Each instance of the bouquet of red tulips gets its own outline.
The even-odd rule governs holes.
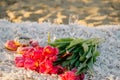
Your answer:
[[[10,50],[16,51],[16,53],[20,53],[22,55],[20,56],[15,58],[15,65],[18,67],[23,67],[26,69],[35,71],[39,73],[52,74],[56,74],[60,75],[61,80],[83,80],[84,78],[84,72],[85,72],[90,69],[91,73],[93,68],[92,68],[94,61],[95,63],[96,58],[99,54],[97,50],[98,40],[94,39],[85,40],[83,39],[64,38],[63,38],[59,39],[58,39],[48,45],[44,47],[40,46],[37,41],[33,40],[27,39],[26,43],[23,43],[17,40],[18,39],[12,40],[10,40],[5,43],[5,47]],[[25,38],[18,38],[22,40]],[[24,40],[23,42],[25,42]]]

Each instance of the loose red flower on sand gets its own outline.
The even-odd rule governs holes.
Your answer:
[[[15,43],[14,40],[9,40],[5,43],[5,47],[10,50],[15,51],[16,51],[18,47]]]

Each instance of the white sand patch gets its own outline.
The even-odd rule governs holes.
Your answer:
[[[120,80],[120,25],[115,25],[107,26],[109,25],[104,26],[92,27],[88,27],[81,25],[53,25],[49,23],[45,23],[39,24],[35,22],[13,23],[9,22],[5,20],[0,20],[0,80],[57,80],[58,76],[52,76],[40,74],[37,73],[32,71],[27,71],[23,69],[19,68],[16,68],[14,65],[14,61],[13,61],[15,56],[14,52],[10,52],[5,49],[4,48],[3,43],[7,41],[8,40],[15,38],[15,36],[21,35],[25,35],[31,38],[38,40],[41,45],[46,45],[47,39],[47,32],[51,32],[52,36],[52,39],[58,38],[69,37],[74,37],[87,38],[98,37],[104,40],[99,47],[100,53],[101,53],[99,57],[98,56],[97,61],[94,65],[94,70],[95,72],[93,77],[89,77],[89,74],[86,75],[86,79],[84,80],[88,80],[88,78],[92,78],[89,80]]]

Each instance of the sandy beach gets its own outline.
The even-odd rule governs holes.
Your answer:
[[[120,80],[120,39],[120,25],[110,25],[94,27],[87,27],[83,25],[76,25],[78,24],[70,25],[57,25],[49,23],[42,23],[40,24],[36,22],[30,22],[16,23],[12,23],[8,21],[4,20],[0,20],[0,80],[58,80],[59,76],[55,75],[50,76],[45,74],[46,75],[35,73],[37,72],[29,71],[28,71],[22,68],[19,68],[15,67],[14,60],[15,56],[17,56],[19,55],[14,52],[9,51],[4,48],[4,43],[8,40],[10,40],[18,36],[24,35],[32,38],[38,41],[39,41],[40,45],[44,46],[45,45],[47,44],[47,32],[51,32],[52,34],[52,39],[54,38],[73,37],[86,38],[84,39],[95,37],[101,38],[103,40],[100,45],[99,47],[100,55],[97,59],[97,61],[94,65],[94,71],[95,71],[93,76],[91,76],[87,73],[86,72],[85,80]]]
[[[18,54],[16,54],[16,52],[5,49],[4,44],[7,40],[11,40],[18,36],[24,36],[22,35],[29,37],[38,41],[41,46],[45,46],[47,43],[47,35],[49,31],[51,34],[51,41],[52,41],[57,38],[72,37],[77,38],[82,38],[86,39],[96,37],[101,39],[102,41],[98,48],[100,52],[100,55],[94,65],[94,73],[95,74],[91,75],[87,72],[85,75],[85,80],[120,80],[120,0],[0,0],[0,80],[59,80],[59,76],[57,75],[40,74],[36,72],[28,70],[26,70],[23,68],[18,68],[15,66],[14,59],[17,56],[21,56]],[[70,20],[70,15],[76,16],[77,24],[69,24]]]
[[[69,16],[72,14],[74,15],[78,15],[79,16],[78,21],[79,24],[91,26],[105,25],[109,25],[120,24],[120,0],[0,0],[0,19],[6,19],[12,22],[16,22],[16,23],[20,22],[29,21],[35,21],[40,23],[46,21],[51,20],[49,21],[54,22],[58,24],[68,24],[69,20]]]

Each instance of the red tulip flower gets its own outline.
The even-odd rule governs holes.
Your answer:
[[[49,56],[49,60],[51,60],[53,62],[57,60],[57,55],[54,56],[50,57]]]
[[[34,48],[32,46],[29,50],[28,48],[28,52],[27,50],[24,54],[21,55],[25,58],[32,58],[34,50]]]
[[[66,69],[59,65],[55,66],[58,68],[57,73],[58,75],[63,73]]]
[[[18,67],[24,67],[24,63],[25,59],[22,57],[16,57],[15,60],[15,65]]]
[[[64,74],[60,75],[61,79],[62,80],[76,80],[76,76],[74,72],[70,71],[65,72]]]
[[[82,73],[76,76],[76,80],[84,80],[84,73]],[[72,72],[75,72],[73,73],[77,72],[77,70],[75,67],[73,70],[72,68]]]
[[[42,47],[37,47],[39,46],[35,47],[33,53],[31,53],[32,57],[32,59],[39,60],[43,59],[44,56],[42,54],[44,48]]]
[[[46,46],[43,51],[43,55],[49,57],[59,54],[57,53],[59,52],[57,48],[54,48],[50,46]]]
[[[73,71],[68,71],[63,74],[60,75],[61,79],[62,80],[84,80],[84,74],[77,75],[74,73],[78,70],[76,69],[71,70]]]
[[[24,63],[24,67],[25,69],[36,70],[38,66],[38,61],[28,58],[26,58]]]
[[[44,60],[43,62],[39,63],[39,72],[42,73],[48,73],[52,70],[53,66],[53,62],[49,60]]]
[[[20,54],[24,54],[25,53],[31,49],[33,48],[31,47],[25,47],[19,46],[21,47],[18,47],[16,52]]]
[[[58,75],[63,73],[65,69],[61,66],[53,66],[52,71],[51,69],[50,74],[58,74]]]

